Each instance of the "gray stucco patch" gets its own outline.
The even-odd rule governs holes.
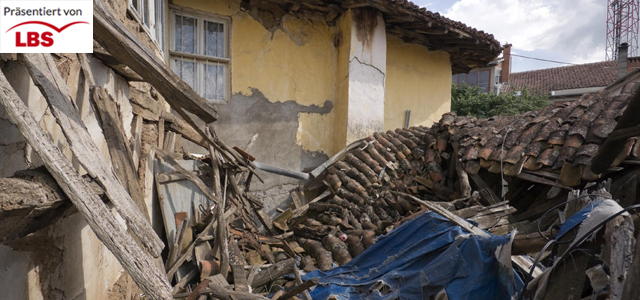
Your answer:
[[[271,102],[258,89],[251,89],[252,95],[235,94],[228,104],[218,105],[219,119],[214,125],[217,133],[228,145],[246,149],[253,137],[257,136],[248,152],[255,157],[257,161],[287,169],[299,171],[316,167],[329,158],[326,153],[303,150],[301,146],[296,143],[296,135],[299,125],[299,113],[323,114],[331,113],[334,104],[328,100],[321,106],[313,105],[307,106],[299,104],[292,100],[281,102]],[[276,175],[260,172],[266,183],[260,184],[256,179],[252,184],[251,191],[263,191],[298,183],[298,180]],[[285,201],[284,197],[274,197],[273,201]],[[275,208],[276,203],[267,205]],[[281,194],[273,190],[272,194]]]

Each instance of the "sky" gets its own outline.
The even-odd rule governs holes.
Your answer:
[[[520,55],[576,64],[601,61],[605,61],[606,27],[606,0],[445,0],[411,0],[416,4],[477,29],[492,34],[501,44],[512,43],[512,54]],[[512,72],[558,67],[566,65],[512,57]]]

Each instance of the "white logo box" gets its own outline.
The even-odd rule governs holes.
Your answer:
[[[93,53],[93,0],[0,0],[0,53]]]

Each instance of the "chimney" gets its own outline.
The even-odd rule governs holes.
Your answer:
[[[501,73],[502,82],[506,82],[507,84],[509,81],[510,73],[511,53],[510,55],[511,49],[512,44],[505,44],[503,47],[503,59]]]
[[[618,67],[617,78],[621,78],[625,76],[627,74],[628,62],[628,44],[626,43],[621,43],[618,49]]]

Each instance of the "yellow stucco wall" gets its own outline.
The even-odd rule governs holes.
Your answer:
[[[328,114],[298,113],[299,125],[295,136],[296,142],[304,150],[322,152],[331,156],[346,145],[349,87],[348,79],[352,17],[350,11],[341,16],[334,27],[329,27],[322,19],[307,15],[300,17],[286,15],[279,29],[269,31],[246,12],[240,10],[240,2],[236,0],[174,0],[173,5],[231,17],[231,78],[232,94],[252,95],[254,89],[262,93],[270,102],[279,103],[291,100],[303,106],[321,106],[328,100],[332,102],[334,108]],[[448,53],[439,51],[431,52],[422,46],[404,43],[395,37],[387,36],[387,57],[384,128],[391,129],[404,126],[406,109],[412,109],[411,125],[429,125],[438,120],[442,114],[450,110],[450,87],[451,69]]]
[[[347,126],[349,94],[349,60],[351,56],[351,48],[350,44],[351,36],[351,24],[352,20],[351,11],[348,11],[341,16],[337,23],[337,40],[339,41],[337,49],[338,53],[336,75],[337,82],[336,93],[336,100],[334,103],[334,112],[335,118],[334,122],[333,149],[333,153],[336,153],[346,146],[347,136]]]
[[[336,97],[336,73],[337,51],[334,45],[334,28],[329,27],[321,18],[285,16],[281,27],[271,32],[247,13],[240,11],[240,2],[236,0],[226,1],[196,0],[174,0],[174,5],[231,17],[231,78],[232,94],[252,95],[252,89],[258,89],[270,102],[282,102],[292,100],[301,105],[308,106],[312,105],[323,106],[326,100],[334,101]],[[329,155],[333,154],[333,135],[334,111],[323,115],[317,114],[299,113],[299,126],[295,142],[305,150],[314,151],[321,151]]]
[[[386,130],[404,127],[406,119],[406,110],[411,109],[410,125],[424,125],[429,126],[440,119],[442,115],[450,110],[451,102],[451,67],[449,53],[442,51],[429,51],[426,47],[414,44],[403,43],[400,39],[387,35],[387,63],[384,128]]]

